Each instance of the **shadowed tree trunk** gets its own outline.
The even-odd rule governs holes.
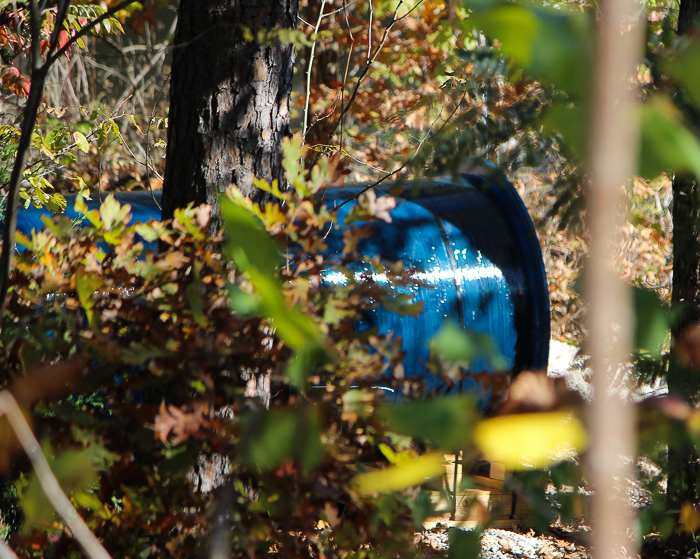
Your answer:
[[[683,313],[673,332],[674,341],[680,339],[687,329],[700,321],[700,185],[698,178],[688,173],[678,173],[673,179],[673,269],[672,302],[683,309]],[[698,505],[698,484],[700,465],[692,443],[681,436],[669,444],[669,474],[667,494],[667,506],[669,510],[678,510],[686,503]],[[673,360],[668,377],[669,390],[697,402],[697,371],[693,371],[687,366]],[[697,30],[697,19],[700,14],[700,0],[681,0],[678,21],[678,35],[687,35]],[[700,116],[695,108],[688,108],[685,116],[696,124],[700,124]]]
[[[172,218],[174,210],[191,202],[195,204],[208,203],[213,206],[211,230],[219,228],[218,196],[234,183],[247,195],[262,203],[265,193],[253,187],[253,177],[277,181],[284,187],[281,144],[283,138],[289,135],[289,111],[294,59],[294,46],[271,40],[262,44],[256,40],[246,41],[246,29],[256,38],[259,30],[296,29],[298,0],[180,0],[172,66],[166,166],[163,190],[163,219]]]

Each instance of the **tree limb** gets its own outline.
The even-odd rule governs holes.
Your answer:
[[[20,187],[28,159],[32,136],[43,94],[46,77],[51,66],[62,55],[80,38],[87,34],[97,25],[134,2],[134,0],[125,0],[107,11],[87,24],[62,47],[56,51],[61,30],[70,4],[70,0],[63,0],[59,5],[46,60],[42,66],[40,47],[40,18],[36,0],[30,0],[30,17],[32,64],[31,86],[29,96],[23,112],[23,119],[21,127],[21,135],[14,164],[9,183],[3,234],[2,252],[0,256],[0,325],[4,316],[15,247],[15,239]]]
[[[13,395],[7,391],[1,391],[0,396],[0,415],[6,415],[17,438],[30,460],[44,493],[60,516],[61,516],[72,533],[90,559],[112,559],[109,554],[79,515],[61,488],[46,459],[39,444]],[[0,547],[0,558],[13,557],[14,554],[3,556],[3,551]]]

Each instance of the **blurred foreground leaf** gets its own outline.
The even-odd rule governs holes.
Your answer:
[[[394,406],[385,406],[380,409],[380,414],[387,419],[389,429],[420,440],[430,442],[443,449],[453,451],[464,447],[471,435],[476,419],[476,413],[474,399],[467,397],[446,397]]]
[[[646,352],[655,357],[659,357],[670,329],[673,319],[673,314],[652,291],[634,287],[633,291],[635,315],[635,348]]]
[[[241,456],[244,463],[256,466],[264,470],[276,467],[288,460],[294,460],[305,473],[320,463],[323,452],[320,440],[320,421],[316,408],[305,406],[300,408],[279,410],[264,410],[248,414],[242,419]]]
[[[63,451],[55,456],[50,456],[50,448],[44,445],[44,450],[52,470],[62,488],[67,494],[76,496],[83,494],[78,501],[95,501],[90,495],[89,490],[98,480],[98,468],[93,451],[89,449],[80,450],[72,449]],[[30,529],[47,523],[55,512],[50,502],[46,496],[35,473],[32,473],[26,488],[22,493],[20,503],[26,519],[25,529]]]
[[[439,453],[431,453],[420,457],[402,460],[395,465],[382,470],[369,472],[358,475],[356,479],[356,488],[359,493],[364,495],[402,490],[409,487],[421,484],[432,478],[439,476],[444,472],[444,455]]]
[[[452,364],[467,367],[474,359],[485,358],[494,370],[503,370],[507,365],[505,359],[501,356],[494,342],[492,336],[464,330],[452,322],[448,321],[443,324],[440,330],[430,341],[431,353]]]
[[[681,112],[674,105],[669,97],[662,95],[656,95],[642,105],[642,135],[640,163],[639,171],[642,176],[648,178],[654,178],[667,171],[690,171],[700,176],[700,143],[692,131],[685,126]]]
[[[700,42],[693,40],[692,42],[682,44],[673,57],[662,62],[662,69],[669,74],[680,83],[696,104],[700,104],[700,74],[697,70],[700,65]]]
[[[580,452],[587,446],[587,435],[581,422],[569,411],[554,411],[556,412],[509,415],[483,420],[476,428],[475,440],[487,459],[505,464],[506,468],[513,470],[544,468],[565,459],[570,451]]]

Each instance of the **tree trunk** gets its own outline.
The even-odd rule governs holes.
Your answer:
[[[209,203],[212,207],[212,232],[219,228],[219,197],[232,183],[256,201],[263,202],[266,194],[253,186],[253,178],[276,180],[284,187],[281,144],[284,137],[290,135],[290,105],[295,47],[271,39],[262,43],[257,41],[258,31],[296,28],[298,0],[210,0],[205,4],[192,0],[180,0],[175,37],[171,81],[166,167],[163,190],[163,219],[172,218],[174,210],[189,204]],[[246,29],[257,39],[246,41]]]
[[[672,305],[683,308],[683,314],[673,330],[674,341],[679,339],[687,329],[700,320],[700,186],[694,176],[684,173],[675,175],[673,182],[673,266]],[[679,510],[684,503],[694,504],[698,502],[697,484],[699,471],[697,454],[694,449],[692,443],[682,436],[669,443],[668,469],[667,506],[668,510]],[[668,378],[669,391],[691,399],[698,399],[690,382],[694,375],[688,366],[673,358],[671,362]]]
[[[683,308],[683,315],[672,331],[674,342],[679,339],[687,329],[700,321],[700,185],[697,178],[687,173],[678,173],[673,179],[673,267],[672,298],[673,305]],[[692,442],[682,435],[669,443],[667,505],[668,510],[678,510],[686,503],[698,505],[698,482],[700,475],[700,465]],[[674,359],[671,363],[668,378],[669,391],[694,400],[698,400],[696,375],[688,367]],[[694,24],[700,12],[700,0],[681,0],[678,21],[678,35],[693,34],[697,28]],[[695,122],[699,119],[696,110],[689,110],[686,116]]]

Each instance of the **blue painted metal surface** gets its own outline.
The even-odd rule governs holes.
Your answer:
[[[550,324],[547,284],[541,252],[531,220],[523,203],[514,188],[496,168],[480,166],[476,172],[451,179],[424,180],[403,184],[401,196],[402,203],[391,213],[392,223],[373,223],[371,238],[365,240],[359,249],[369,256],[378,255],[389,261],[403,260],[428,287],[413,288],[414,299],[425,303],[425,312],[418,317],[402,317],[394,313],[378,311],[366,320],[382,332],[393,331],[404,339],[406,375],[423,375],[428,357],[428,341],[448,319],[464,328],[491,335],[512,372],[546,368],[548,356]],[[160,193],[140,192],[115,193],[119,202],[132,204],[133,220],[160,219]],[[327,190],[324,201],[329,207],[338,207],[339,223],[343,222],[355,197],[362,191],[359,186]],[[19,212],[18,229],[29,236],[32,228],[42,228],[41,215],[50,215],[46,210],[30,209]],[[434,392],[446,391],[447,387],[436,377],[427,377],[428,389]],[[336,251],[343,238],[338,230],[328,236],[329,250]],[[377,195],[395,193],[397,185],[376,187]],[[67,215],[75,219],[74,197],[68,197]],[[454,391],[474,389],[468,380],[450,390]],[[488,370],[488,363],[472,363],[472,371]],[[324,280],[330,282],[343,280],[329,272]],[[99,200],[95,199],[87,203],[90,209],[99,207]],[[357,272],[373,273],[368,267]]]
[[[360,250],[369,256],[377,254],[390,261],[403,260],[428,287],[413,289],[414,300],[424,302],[425,312],[418,317],[404,317],[388,312],[377,312],[368,321],[382,332],[394,331],[404,339],[406,375],[424,374],[428,356],[428,341],[448,319],[467,329],[490,335],[513,373],[529,369],[545,369],[547,365],[550,333],[549,297],[542,255],[530,216],[512,184],[496,169],[488,167],[479,170],[479,174],[465,174],[458,178],[416,181],[403,186],[402,203],[391,213],[392,223],[372,223],[372,236],[360,245]],[[361,193],[360,187],[328,190],[325,201],[331,208]],[[443,392],[449,389],[440,379],[428,376],[425,381],[431,392]],[[328,238],[330,251],[340,244],[340,235],[337,231]],[[474,389],[474,382],[465,381],[449,390],[458,391]],[[489,363],[476,361],[470,365],[473,371],[489,370]],[[376,188],[377,195],[395,193],[396,185]],[[338,209],[339,223],[348,214],[350,203]]]
[[[138,191],[140,192],[113,192],[121,204],[130,204],[132,208],[132,215],[131,222],[144,222],[150,219],[161,219],[160,192]],[[30,237],[32,229],[39,230],[43,228],[42,217],[52,217],[56,215],[43,208],[32,207],[18,211],[17,230]],[[64,215],[74,220],[82,218],[74,209],[76,195],[66,195],[67,205]],[[94,195],[91,200],[84,200],[89,210],[98,209],[102,201]],[[104,192],[102,199],[108,195]]]

